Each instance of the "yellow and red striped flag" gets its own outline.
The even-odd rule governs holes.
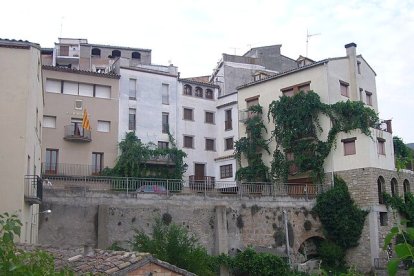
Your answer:
[[[86,108],[84,110],[82,122],[82,126],[84,129],[91,130],[90,124],[87,111]]]

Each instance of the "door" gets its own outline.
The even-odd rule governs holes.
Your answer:
[[[195,165],[195,171],[194,173],[196,182],[198,180],[204,180],[205,178],[205,164],[201,164],[197,163]]]

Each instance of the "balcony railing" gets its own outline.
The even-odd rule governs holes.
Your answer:
[[[202,192],[205,190],[211,190],[215,188],[215,177],[209,176],[198,177],[194,175],[190,175],[192,176],[189,176],[189,188],[195,191]]]
[[[78,124],[74,124],[68,125],[64,127],[64,139],[69,141],[84,142],[90,142],[91,140],[91,131],[87,129],[82,128],[81,124],[80,123]]]
[[[25,181],[24,186],[24,195],[25,201],[32,205],[33,204],[39,204],[42,202],[43,192],[43,181],[39,176],[35,175],[26,175],[24,181]]]
[[[392,133],[392,121],[391,119],[387,120],[381,120],[380,118],[380,123],[375,126],[375,128],[386,132]]]
[[[77,164],[53,163],[42,163],[42,175],[45,176],[55,175],[64,176],[94,176],[92,175],[98,176],[101,174],[102,168],[95,166],[91,165]]]
[[[243,109],[245,110],[240,110],[239,113],[239,120],[240,122],[244,122],[251,118],[255,116],[257,116],[257,114],[248,110],[249,109]]]

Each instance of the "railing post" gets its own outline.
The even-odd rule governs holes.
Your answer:
[[[305,191],[304,189],[305,193],[305,200],[308,201],[308,186],[307,185],[309,184],[305,184],[305,189],[304,187]]]
[[[129,179],[127,176],[126,181],[126,193],[128,197],[129,185]]]
[[[167,179],[166,186],[166,192],[168,198],[169,192],[169,179]]]

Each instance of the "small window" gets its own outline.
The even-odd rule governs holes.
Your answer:
[[[225,150],[232,150],[234,148],[234,144],[233,137],[229,137],[231,138],[226,138],[225,141]]]
[[[387,226],[388,224],[388,216],[387,212],[381,212],[379,213],[380,217],[380,226]]]
[[[232,164],[230,164],[226,165],[220,166],[220,178],[222,179],[227,178],[231,178],[233,175]]]
[[[342,141],[344,146],[344,155],[355,155],[356,153],[356,147],[355,142],[356,138],[351,138],[347,139],[343,139]]]
[[[372,93],[367,91],[365,91],[366,95],[366,104],[370,106],[372,106]]]
[[[48,128],[56,128],[56,116],[43,116],[43,127]]]
[[[205,123],[212,124],[214,124],[214,112],[210,112],[206,111],[205,114]]]
[[[358,74],[361,74],[361,62],[359,61],[357,61],[357,70]]]
[[[78,95],[78,84],[77,82],[63,81],[63,94],[74,95]]]
[[[364,92],[362,88],[360,88],[359,91],[360,96],[360,100],[363,104],[364,102]]]
[[[128,129],[131,130],[136,130],[136,109],[132,108],[130,108],[129,111],[129,124]]]
[[[194,148],[194,137],[192,136],[184,136],[183,147],[186,148]]]
[[[196,87],[195,90],[195,96],[198,97],[202,98],[203,96],[203,92],[202,88],[198,87]]]
[[[283,95],[289,97],[295,96],[294,95],[294,90],[292,87],[291,89],[287,89],[282,91]]]
[[[169,113],[162,113],[162,133],[169,133]]]
[[[192,87],[190,85],[186,84],[185,84],[183,89],[184,91],[183,90],[184,95],[188,95],[191,96],[192,94]]]
[[[214,98],[213,91],[211,89],[207,89],[205,93],[205,97],[208,99],[213,99]]]
[[[132,52],[132,56],[131,54],[132,59],[141,59],[141,54],[138,52]]]
[[[398,183],[396,179],[394,178],[392,178],[391,183],[391,192],[392,196],[397,196],[399,195],[398,190]]]
[[[91,55],[94,57],[100,57],[101,55],[101,50],[98,48],[92,48]]]
[[[129,79],[129,99],[132,100],[136,100],[136,96],[137,92],[136,88],[137,80],[135,79]]]
[[[98,132],[109,132],[110,130],[110,121],[102,121],[98,120],[97,129]]]
[[[113,58],[116,57],[121,57],[121,51],[117,50],[113,50],[112,52],[112,56]]]
[[[184,112],[183,119],[185,120],[189,120],[193,121],[194,120],[193,115],[193,109],[188,108],[184,108],[183,111]]]
[[[61,80],[47,79],[46,81],[45,90],[46,92],[53,93],[62,93],[62,82]]]
[[[385,192],[385,181],[383,177],[381,175],[377,180],[378,196],[379,204],[384,204],[384,197],[383,193]]]
[[[206,138],[205,141],[205,150],[208,151],[215,151],[215,141],[214,139]]]
[[[162,84],[162,104],[168,105],[169,103],[169,84]]]
[[[79,83],[79,94],[80,96],[93,97],[94,87],[92,84]]]
[[[403,183],[404,194],[410,192],[410,184],[408,180],[406,178]]]
[[[95,88],[95,97],[98,98],[105,98],[110,99],[111,93],[111,87],[109,86],[96,85]]]
[[[379,138],[377,138],[377,146],[378,154],[383,155],[385,155],[385,139]]]
[[[158,148],[161,149],[168,149],[169,147],[169,143],[167,142],[162,141],[158,141]]]
[[[348,83],[341,81],[340,82],[340,92],[342,96],[349,97],[349,90],[348,92],[349,85]]]
[[[310,84],[303,84],[305,85],[298,86],[298,91],[302,91],[306,93],[306,92],[310,91]]]
[[[229,109],[225,111],[225,128],[226,132],[227,130],[231,130],[232,128],[232,111],[233,110]]]

